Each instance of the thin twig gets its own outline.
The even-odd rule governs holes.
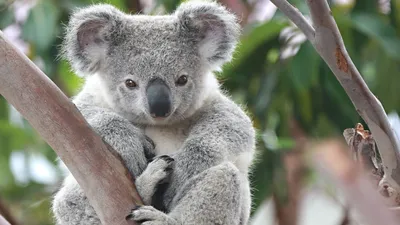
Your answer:
[[[386,114],[380,102],[371,92],[362,78],[347,52],[338,28],[327,3],[326,0],[306,0],[311,14],[315,35],[311,36],[311,30],[308,23],[304,17],[300,14],[296,8],[291,5],[285,0],[272,0],[273,3],[283,12],[301,29],[330,68],[343,87],[358,112],[367,124],[373,135],[378,147],[382,160],[385,175],[382,180],[388,183],[397,190],[400,190],[400,159],[399,154],[400,150],[398,141],[391,127]]]
[[[271,2],[275,4],[295,25],[304,33],[308,40],[312,43],[314,39],[315,32],[313,27],[310,25],[306,19],[297,8],[291,5],[288,1],[284,0],[271,0]]]

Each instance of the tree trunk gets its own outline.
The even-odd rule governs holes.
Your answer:
[[[23,54],[8,42],[0,30],[0,94],[21,113],[41,136],[55,151],[71,172],[83,190],[103,224],[112,225],[128,224],[125,218],[136,204],[142,204],[131,176],[114,150],[101,139],[91,128],[75,106],[47,76],[41,71]]]

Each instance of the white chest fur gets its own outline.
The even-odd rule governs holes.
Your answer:
[[[155,151],[157,155],[160,155],[172,153],[178,151],[184,142],[188,135],[187,134],[187,129],[184,127],[146,127],[144,131],[147,136],[151,139],[152,139],[155,144],[156,148]]]

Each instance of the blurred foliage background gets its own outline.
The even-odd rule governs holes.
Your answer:
[[[340,137],[345,128],[352,127],[361,120],[347,96],[329,69],[299,31],[267,0],[219,0],[242,18],[243,34],[241,43],[236,52],[233,62],[225,66],[219,77],[223,87],[229,91],[236,102],[246,105],[258,131],[259,141],[258,145],[259,159],[255,164],[252,177],[254,189],[254,210],[273,193],[284,194],[286,189],[282,175],[283,170],[281,158],[282,154],[294,146],[293,123],[308,136],[313,138]],[[54,224],[49,210],[52,193],[57,190],[64,171],[56,159],[56,155],[18,113],[0,95],[0,214],[7,210],[22,224],[43,225]],[[127,12],[135,13],[160,14],[172,12],[181,0],[21,0],[0,0],[0,28],[8,38],[51,78],[68,96],[73,96],[79,89],[81,80],[71,73],[68,64],[58,58],[63,28],[73,8],[99,2],[108,2]],[[400,111],[400,61],[400,0],[339,0],[329,2],[349,53],[371,89],[380,100],[388,113]],[[289,0],[303,12],[307,15],[307,8],[304,0]]]

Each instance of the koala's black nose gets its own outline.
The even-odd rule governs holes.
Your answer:
[[[147,97],[149,106],[149,110],[152,117],[156,118],[157,117],[165,117],[169,116],[171,109],[171,103],[170,90],[169,88],[164,81],[158,78],[157,78],[150,81],[147,87],[146,92]]]

